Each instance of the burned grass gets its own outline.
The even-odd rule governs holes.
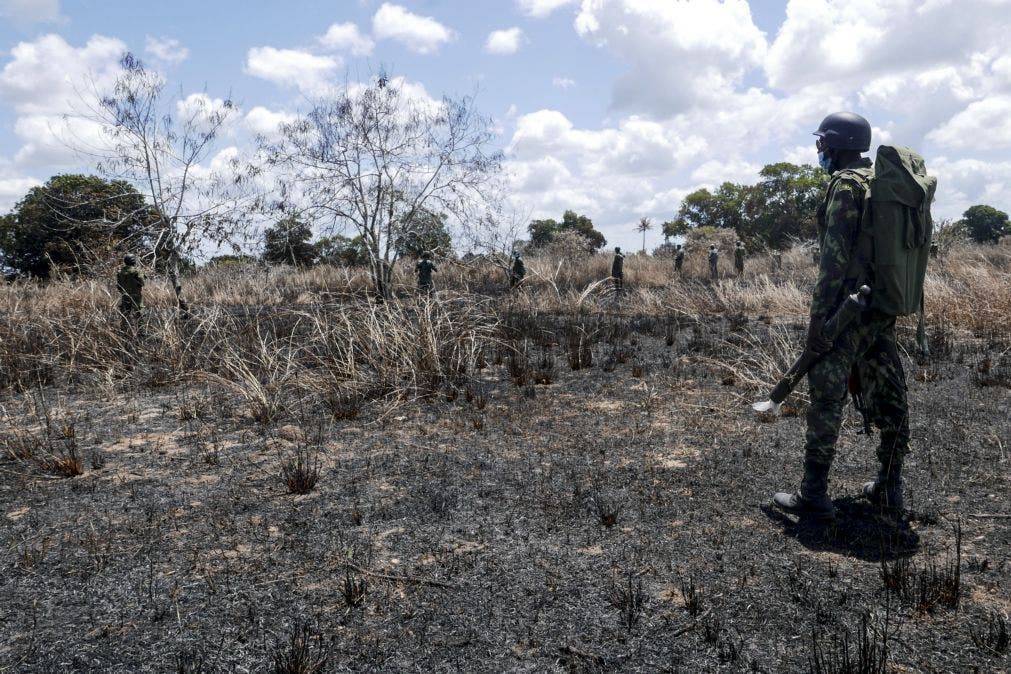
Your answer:
[[[804,421],[796,416],[762,422],[746,408],[802,336],[787,323],[741,320],[603,319],[570,317],[507,321],[510,330],[476,350],[465,374],[452,368],[463,348],[443,354],[429,347],[437,385],[430,396],[375,395],[372,375],[356,374],[357,388],[324,387],[315,395],[269,392],[280,404],[266,407],[252,380],[244,391],[199,378],[158,388],[123,380],[9,394],[3,401],[4,457],[0,463],[1,665],[17,670],[333,671],[428,670],[501,671],[775,671],[998,670],[1006,662],[1008,591],[1008,389],[976,380],[973,367],[989,347],[981,341],[957,343],[929,364],[937,376],[909,379],[914,444],[907,477],[909,514],[892,521],[855,497],[874,468],[873,445],[851,413],[844,426],[831,488],[840,515],[831,527],[814,527],[762,510],[772,492],[797,485]],[[74,420],[73,446],[81,457],[100,455],[104,464],[82,463],[80,476],[55,478],[35,459],[65,445],[65,420]],[[949,589],[957,560],[957,602],[922,610],[918,585]],[[759,359],[752,348],[765,334],[781,344]],[[406,366],[384,360],[388,372],[409,375]],[[285,368],[260,361],[259,376]],[[555,354],[565,353],[570,367],[558,367]]]

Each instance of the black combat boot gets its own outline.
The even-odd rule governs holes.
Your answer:
[[[829,465],[820,464],[805,460],[804,467],[804,475],[800,490],[794,493],[780,492],[773,495],[773,505],[782,510],[800,517],[820,521],[829,521],[834,519],[834,507],[827,494]]]
[[[883,464],[879,470],[877,478],[873,481],[865,483],[863,487],[863,495],[873,504],[879,507],[884,511],[898,514],[904,512],[903,483],[901,475],[902,462],[894,460],[887,465]]]

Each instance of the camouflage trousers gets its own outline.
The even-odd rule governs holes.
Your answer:
[[[880,444],[877,451],[879,461],[886,466],[901,460],[908,451],[910,433],[905,378],[896,343],[895,318],[870,311],[845,330],[836,340],[832,349],[812,367],[808,374],[811,403],[807,413],[806,460],[823,465],[832,464],[847,397],[850,376],[855,364],[865,405],[869,409],[871,421],[880,429]]]

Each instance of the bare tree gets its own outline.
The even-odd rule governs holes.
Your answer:
[[[397,242],[424,220],[416,216],[424,209],[463,218],[500,167],[500,155],[487,149],[493,137],[490,121],[476,113],[473,98],[431,100],[399,79],[381,76],[372,84],[347,83],[315,99],[307,113],[291,124],[282,125],[279,139],[262,143],[262,148],[279,184],[279,209],[296,211],[325,231],[353,229],[364,240],[376,292],[389,297],[392,274],[399,257]]]
[[[170,99],[165,93],[165,80],[129,53],[121,61],[122,70],[111,92],[94,91],[94,100],[85,100],[85,118],[99,125],[103,138],[101,146],[78,148],[81,152],[96,157],[98,170],[108,177],[127,181],[144,194],[155,214],[151,221],[152,256],[156,265],[166,267],[176,294],[177,302],[181,303],[180,262],[206,244],[235,243],[235,237],[248,221],[247,213],[255,204],[255,193],[251,188],[257,170],[235,158],[213,157],[221,131],[239,112],[230,99],[214,100],[204,94],[194,94],[184,100]],[[216,159],[217,167],[204,165],[208,159]],[[176,115],[168,107],[174,103]]]

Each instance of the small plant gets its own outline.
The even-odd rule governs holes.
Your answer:
[[[701,593],[697,587],[695,582],[694,575],[689,575],[686,579],[682,578],[680,585],[681,593],[685,608],[691,617],[695,618],[701,614],[703,605]]]
[[[646,596],[643,590],[641,578],[634,579],[632,573],[628,572],[624,583],[616,583],[613,577],[609,593],[609,601],[611,606],[619,610],[621,624],[627,629],[632,629],[639,620],[645,604]]]
[[[346,568],[344,580],[341,589],[341,594],[345,604],[348,609],[360,608],[364,603],[369,587],[368,581],[366,577],[357,578],[352,573],[351,568]]]
[[[329,650],[323,642],[322,637],[313,630],[309,624],[297,621],[287,642],[276,644],[274,653],[272,667],[273,674],[316,674],[323,671],[329,659]]]
[[[106,458],[104,453],[96,449],[90,452],[89,456],[91,468],[94,470],[102,470],[106,464]]]
[[[282,461],[281,470],[281,477],[289,492],[298,495],[308,494],[313,491],[320,477],[320,462],[317,451],[302,447],[295,450],[292,455]]]
[[[83,462],[78,452],[76,445],[71,445],[60,449],[53,455],[40,461],[40,466],[45,471],[57,475],[65,477],[73,477],[81,475],[84,473]]]
[[[1011,642],[1011,633],[1009,633],[1008,619],[1003,615],[995,611],[988,613],[985,625],[978,629],[970,627],[970,636],[974,644],[980,649],[991,655],[1002,655],[1008,653]]]
[[[816,632],[812,632],[812,649],[809,658],[809,671],[813,674],[887,674],[889,657],[887,624],[880,630],[871,628],[869,616],[865,613],[862,618],[860,631],[854,640],[847,629],[840,637],[833,637],[828,644],[824,643],[823,637]]]
[[[632,377],[640,379],[644,377],[645,371],[645,367],[642,362],[637,362],[632,365]]]
[[[600,524],[608,528],[612,527],[617,523],[620,512],[620,507],[617,503],[613,503],[598,494],[594,494],[591,498],[591,508],[597,519]]]
[[[550,385],[555,380],[556,366],[555,356],[549,348],[543,350],[537,364],[537,369],[535,375],[535,383],[543,385]]]
[[[957,609],[961,599],[961,524],[956,524],[956,548],[954,558],[951,557],[941,566],[931,562],[919,568],[907,558],[901,558],[891,563],[882,560],[880,573],[884,587],[901,599],[912,603],[920,613],[933,613],[938,606]]]
[[[333,419],[340,421],[349,421],[355,419],[359,416],[363,402],[361,396],[357,394],[339,393],[331,393],[324,398],[323,403]]]
[[[530,368],[525,351],[521,352],[517,350],[510,351],[508,364],[510,377],[516,386],[522,388],[527,382],[530,372]]]
[[[716,646],[720,641],[720,637],[723,631],[722,619],[715,615],[711,615],[701,621],[702,634],[703,640],[708,646]]]

